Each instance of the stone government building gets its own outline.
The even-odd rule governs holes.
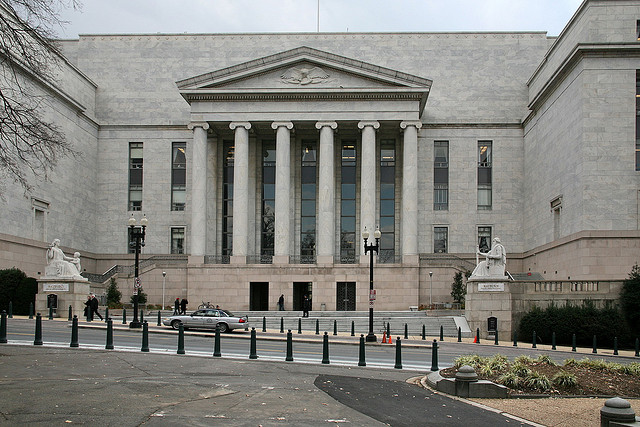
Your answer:
[[[148,218],[146,245],[142,251],[141,279],[150,303],[161,303],[162,271],[166,272],[166,303],[187,296],[192,306],[204,299],[233,310],[275,310],[278,297],[284,293],[286,310],[300,310],[304,293],[312,296],[314,310],[368,310],[369,256],[363,255],[362,229],[382,231],[375,270],[376,310],[403,310],[431,302],[449,302],[454,272],[474,269],[476,245],[487,250],[493,237],[500,237],[507,250],[507,269],[513,276],[553,282],[623,280],[640,257],[640,123],[640,0],[585,0],[558,38],[537,32],[455,33],[335,33],[88,35],[60,42],[64,60],[57,86],[42,86],[52,102],[48,117],[61,127],[82,157],[61,160],[50,182],[39,183],[27,197],[15,186],[7,186],[0,210],[0,268],[19,267],[32,277],[43,275],[47,244],[59,237],[66,252],[81,251],[84,273],[100,283],[117,270],[125,300],[131,294],[133,279],[121,266],[133,265],[127,225],[130,216]]]

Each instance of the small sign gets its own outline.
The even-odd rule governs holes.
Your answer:
[[[133,293],[133,295],[138,295],[138,288],[134,288]]]
[[[56,309],[58,305],[57,301],[58,299],[56,294],[48,294],[47,297],[47,308],[51,308]]]
[[[498,319],[494,316],[492,316],[487,319],[488,326],[487,330],[490,331],[496,331],[497,329],[497,323]]]
[[[64,292],[68,292],[69,290],[69,284],[67,283],[44,283],[43,286],[43,292],[57,292],[59,291]]]
[[[487,282],[483,283],[478,283],[478,291],[481,292],[500,292],[504,291],[504,283],[500,282],[496,282],[490,283]]]
[[[369,298],[370,302],[372,302],[376,300],[376,290],[371,288]]]
[[[140,288],[142,287],[140,279],[137,276],[134,280],[134,288]]]

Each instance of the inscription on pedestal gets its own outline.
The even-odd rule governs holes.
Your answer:
[[[504,283],[496,282],[487,282],[483,283],[478,283],[478,291],[483,292],[500,292],[504,291]]]
[[[47,292],[68,292],[69,290],[69,284],[67,283],[43,283],[42,287],[42,291]]]

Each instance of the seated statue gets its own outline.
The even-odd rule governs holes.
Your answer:
[[[73,278],[77,280],[88,280],[80,275],[79,267],[80,265],[79,253],[76,252],[77,257],[67,257],[59,247],[60,240],[55,238],[47,250],[46,257],[47,261],[47,265],[45,268],[45,277],[60,277]]]
[[[478,256],[484,256],[485,260],[478,263],[476,267],[473,271],[470,279],[475,278],[490,278],[503,279],[505,274],[506,260],[506,252],[504,247],[501,243],[499,238],[495,237],[492,241],[492,247],[488,252],[484,253],[480,252],[478,247],[475,254]]]

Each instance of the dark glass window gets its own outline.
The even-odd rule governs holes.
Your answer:
[[[356,249],[355,242],[356,230],[356,154],[355,141],[343,141],[341,152],[341,217],[340,228],[341,232],[340,236],[340,263],[355,263]]]
[[[482,252],[488,252],[491,247],[491,242],[492,236],[491,238],[492,231],[491,227],[487,226],[479,226],[478,229],[478,249]]]
[[[233,247],[233,194],[234,172],[234,146],[232,141],[223,141],[223,193],[222,208],[223,212],[222,221],[222,256],[231,256]]]
[[[448,227],[434,227],[434,253],[448,253]]]
[[[176,211],[181,211],[185,210],[186,194],[186,144],[182,142],[174,142],[172,146],[172,181],[171,210]]]
[[[478,148],[477,195],[477,206],[479,210],[490,210],[492,207],[492,141],[478,141]]]
[[[171,254],[184,254],[185,231],[184,227],[171,227]]]
[[[449,160],[448,162],[449,152],[449,141],[434,141],[434,210],[448,210]]]
[[[131,142],[129,145],[129,184],[128,211],[140,211],[142,207],[143,168],[143,143],[139,142]]]
[[[275,217],[275,184],[276,162],[276,153],[275,142],[270,140],[264,140],[262,143],[263,153],[262,176],[263,185],[262,192],[262,218],[261,241],[261,256],[266,257],[271,257],[274,255]]]
[[[636,171],[640,171],[640,70],[637,70],[636,73]],[[640,41],[640,34],[639,39]]]
[[[391,139],[386,139],[381,141],[380,148],[380,206],[379,211],[382,236],[380,242],[380,252],[378,258],[380,262],[393,262],[395,255],[395,171],[396,157],[395,140]]]

